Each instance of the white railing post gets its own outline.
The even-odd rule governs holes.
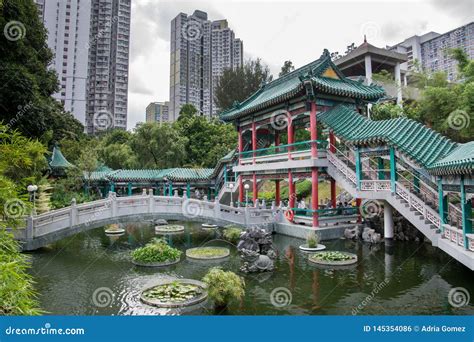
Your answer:
[[[114,192],[109,192],[109,196],[108,197],[111,202],[110,209],[111,207],[111,217],[113,218],[117,216],[117,200],[116,193]]]
[[[153,213],[154,205],[153,189],[149,189],[148,200],[148,213]]]
[[[77,223],[78,210],[77,209],[77,203],[75,198],[74,197],[71,201],[70,212],[70,226],[72,227],[76,225]]]
[[[27,223],[25,233],[25,238],[28,242],[28,240],[33,240],[34,236],[34,225],[33,216],[28,216],[26,222],[27,220]]]
[[[247,228],[250,220],[250,213],[249,208],[247,205],[244,209],[244,223]]]
[[[221,217],[220,203],[219,202],[217,198],[216,198],[214,202],[214,218],[216,219],[220,219]]]

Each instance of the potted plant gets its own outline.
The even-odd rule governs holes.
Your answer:
[[[320,244],[321,236],[313,231],[309,233],[308,233],[306,237],[306,244],[304,244],[299,247],[302,251],[309,252],[313,252],[325,249],[326,248],[324,245]]]
[[[203,282],[207,285],[209,297],[214,301],[215,309],[220,310],[226,309],[229,304],[233,301],[240,301],[245,294],[245,283],[243,279],[236,274],[230,271],[225,271],[220,268],[215,267],[210,269],[203,279]]]

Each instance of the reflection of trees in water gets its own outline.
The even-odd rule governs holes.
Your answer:
[[[295,250],[294,246],[288,246],[286,250],[285,251],[285,256],[288,261],[289,269],[289,287],[290,291],[294,291],[296,285],[295,272]]]

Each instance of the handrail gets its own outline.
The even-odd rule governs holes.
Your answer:
[[[285,153],[289,151],[297,151],[310,150],[311,144],[316,143],[320,148],[326,149],[328,144],[327,140],[308,140],[310,141],[297,142],[292,144],[288,144],[273,146],[266,148],[259,149],[240,152],[239,155],[243,158],[253,157],[253,155],[257,156],[261,156],[279,153]],[[269,152],[274,150],[276,153]],[[306,148],[300,148],[304,146]]]
[[[314,210],[314,209],[292,208],[290,209],[296,214],[294,215],[299,215],[298,212],[304,212],[304,216],[311,216],[312,213],[316,213],[321,214],[318,216],[324,217],[322,216],[343,215],[353,215],[358,213],[359,209],[359,207],[355,206],[351,206],[349,207],[330,208],[324,209],[318,209]]]

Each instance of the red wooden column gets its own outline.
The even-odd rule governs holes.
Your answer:
[[[319,196],[319,187],[318,180],[319,176],[317,167],[312,167],[312,201],[311,206],[313,211],[312,216],[312,227],[318,227],[319,223],[318,212],[315,211],[318,210]],[[310,131],[312,143],[311,144],[311,154],[312,158],[316,159],[318,155],[317,148],[317,127],[316,108],[316,104],[313,100],[311,103],[310,118]]]
[[[256,201],[258,198],[258,194],[257,177],[255,171],[253,174],[253,202],[255,206]]]
[[[276,180],[275,183],[275,201],[277,206],[279,205],[281,201],[280,194],[280,180]]]
[[[330,181],[331,206],[335,209],[337,205],[336,200],[336,182],[335,180],[331,178]],[[329,135],[329,148],[330,152],[335,153],[336,153],[335,140],[335,136],[333,130],[330,130]]]
[[[252,134],[252,150],[257,150],[257,136],[256,123],[254,122],[253,121],[251,126]],[[256,151],[255,153],[254,151],[253,156],[253,164],[255,164]]]
[[[358,198],[356,200],[356,205],[359,209],[361,205],[361,200],[362,199]],[[360,223],[362,222],[362,218],[360,212],[361,212],[360,209],[358,211],[359,213],[357,222]]]
[[[293,176],[291,170],[288,171],[288,176],[289,194],[289,208],[295,208],[295,202],[296,198],[295,189],[295,185],[293,181]]]
[[[288,111],[288,117],[287,134],[288,138],[287,139],[287,143],[289,144],[293,144],[294,142],[294,129],[290,111],[289,113]],[[291,160],[291,147],[288,147],[288,159]]]
[[[239,161],[239,166],[241,163],[241,158],[242,160],[241,154],[243,151],[243,136],[242,129],[243,128],[239,127],[238,132],[238,143]]]
[[[239,162],[239,166],[241,163],[241,158],[242,160],[241,154],[243,151],[243,136],[242,129],[240,126],[238,129],[238,142]],[[238,200],[241,204],[244,200],[244,188],[243,184],[242,175],[240,175],[239,178],[239,184],[238,182],[239,190],[239,198]]]
[[[278,207],[281,201],[280,192],[280,180],[275,180],[275,202]],[[279,146],[280,144],[280,134],[278,130],[275,130],[274,143],[275,146]],[[279,151],[279,149],[275,149],[275,152],[278,153]]]

